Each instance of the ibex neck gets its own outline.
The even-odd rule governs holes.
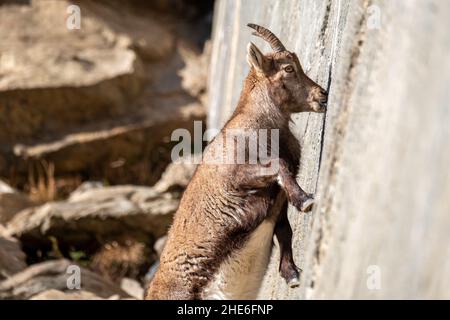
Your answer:
[[[240,113],[253,120],[259,128],[277,128],[279,129],[288,128],[289,125],[290,115],[281,105],[277,105],[270,96],[266,85],[261,83],[257,83],[250,87],[246,86],[243,91],[236,112]]]

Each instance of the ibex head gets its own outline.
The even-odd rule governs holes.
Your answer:
[[[274,52],[269,54],[265,55],[251,42],[247,45],[247,61],[252,68],[254,68],[257,79],[268,84],[267,86],[271,98],[277,101],[279,105],[286,106],[289,112],[323,112],[326,110],[327,98],[327,92],[305,74],[303,70],[296,54],[287,50],[278,38],[270,31],[263,27],[251,23],[247,25],[256,31],[253,34],[262,38],[270,44]]]

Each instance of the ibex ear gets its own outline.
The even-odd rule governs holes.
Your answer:
[[[261,51],[251,42],[247,45],[247,56],[246,56],[248,64],[251,66],[249,67],[253,67],[259,72],[264,72],[266,68],[267,64],[267,60]]]

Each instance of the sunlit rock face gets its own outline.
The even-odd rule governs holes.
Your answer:
[[[330,90],[327,114],[300,114],[293,117],[292,128],[302,146],[299,180],[305,189],[316,194],[317,205],[311,214],[300,214],[291,207],[289,216],[294,232],[293,248],[296,262],[303,270],[301,287],[290,290],[278,273],[278,251],[276,246],[259,295],[264,298],[450,298],[448,264],[450,256],[448,228],[450,224],[450,179],[447,168],[450,158],[449,121],[450,39],[448,35],[450,16],[450,5],[441,1],[430,1],[425,3],[350,1],[320,1],[294,0],[280,1],[258,0],[240,1],[224,0],[217,2],[215,10],[209,89],[208,119],[210,127],[220,128],[230,115],[237,102],[243,81],[248,71],[245,55],[247,42],[252,41],[267,52],[271,49],[265,42],[252,36],[245,24],[252,22],[269,28],[282,40],[287,48],[297,53],[308,76]]]

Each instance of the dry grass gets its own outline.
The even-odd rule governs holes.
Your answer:
[[[132,239],[124,239],[126,240],[111,241],[103,245],[92,257],[91,268],[100,273],[106,276],[112,280],[116,281],[124,277],[128,277],[138,279],[143,276],[150,266],[153,255],[150,248],[145,244]]]
[[[29,164],[28,177],[29,195],[32,200],[38,202],[43,202],[52,201],[56,199],[57,191],[55,179],[55,168],[54,164],[45,160],[40,160],[40,161]]]

